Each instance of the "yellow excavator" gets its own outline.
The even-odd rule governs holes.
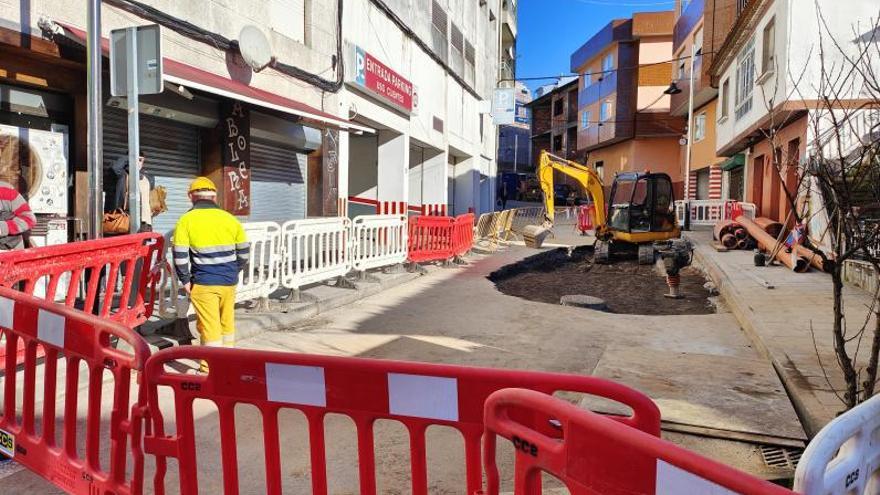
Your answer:
[[[538,176],[543,193],[545,209],[545,222],[543,226],[531,226],[528,237],[540,236],[542,228],[545,235],[553,226],[555,209],[554,186],[554,169],[575,179],[589,195],[593,202],[595,213],[594,224],[596,239],[593,259],[598,263],[610,263],[612,252],[619,249],[621,244],[637,245],[639,264],[653,264],[655,259],[654,241],[663,241],[680,237],[680,229],[677,224],[674,206],[674,194],[671,178],[666,173],[634,172],[619,173],[615,176],[610,193],[611,201],[606,204],[604,185],[595,171],[587,166],[541,151]]]

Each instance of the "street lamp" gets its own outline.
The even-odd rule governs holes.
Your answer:
[[[677,85],[676,81],[672,81],[669,86],[664,92],[664,94],[669,95],[671,95],[680,94],[682,91]]]
[[[691,48],[689,83],[688,120],[687,123],[686,147],[686,159],[684,181],[685,221],[685,230],[689,230],[689,202],[688,193],[689,189],[692,148],[692,143],[694,103],[694,71],[696,51],[696,44],[692,43]],[[683,91],[678,87],[676,81],[672,81],[669,87],[663,93],[669,95],[679,94]]]

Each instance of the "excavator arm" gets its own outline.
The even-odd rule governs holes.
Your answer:
[[[600,178],[592,169],[577,163],[554,155],[542,150],[540,157],[538,171],[538,178],[543,192],[546,218],[551,225],[554,221],[555,204],[553,171],[557,170],[566,175],[575,179],[591,197],[595,208],[595,222],[598,228],[604,229],[606,222],[606,208],[603,184]]]

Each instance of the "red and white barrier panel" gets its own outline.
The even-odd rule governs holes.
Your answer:
[[[5,340],[4,373],[0,382],[3,386],[3,406],[0,418],[0,452],[71,494],[137,494],[142,485],[143,455],[135,455],[131,478],[127,473],[128,439],[141,439],[140,420],[130,415],[130,396],[133,370],[141,370],[149,352],[146,342],[133,331],[117,323],[5,288],[0,288],[0,332]],[[127,342],[130,351],[117,350],[110,342],[117,339]],[[16,358],[19,350],[24,354],[23,367]],[[104,395],[108,383],[113,388],[108,397]],[[40,368],[37,355],[45,354]],[[141,411],[137,404],[133,410]]]
[[[791,491],[696,454],[657,437],[548,395],[518,388],[495,392],[487,400],[485,410],[486,433],[483,455],[487,478],[487,494],[499,494],[499,476],[496,461],[496,435],[510,440],[516,449],[514,491],[518,495],[541,495],[541,472],[550,473],[562,481],[573,495],[793,495]],[[522,417],[551,421],[560,426],[555,434],[550,435],[520,420]]]
[[[450,260],[456,255],[454,241],[455,219],[450,217],[415,216],[409,219],[408,230],[408,260],[415,263]]]
[[[659,434],[659,411],[650,399],[633,389],[597,377],[480,368],[205,347],[181,347],[160,351],[149,360],[144,370],[153,429],[144,440],[145,452],[156,456],[155,493],[163,494],[168,459],[176,457],[181,495],[199,494],[198,458],[215,453],[199,451],[202,439],[194,427],[193,400],[207,399],[218,404],[220,432],[208,433],[220,437],[224,493],[281,493],[282,477],[278,416],[283,409],[301,410],[307,419],[312,493],[327,494],[328,473],[324,435],[327,414],[348,416],[356,429],[359,482],[361,494],[377,494],[375,451],[375,421],[388,418],[403,424],[409,433],[411,483],[413,495],[428,495],[426,432],[431,425],[451,426],[462,435],[466,474],[458,492],[473,494],[482,488],[483,476],[480,459],[484,403],[489,395],[499,389],[516,386],[551,394],[560,390],[585,393],[621,402],[634,411],[633,416],[608,421],[649,436]],[[236,406],[253,405],[261,417],[265,470],[265,487],[240,487],[235,410]],[[165,365],[178,359],[206,360],[211,370],[206,377],[167,372]],[[174,396],[175,412],[164,419],[160,412],[160,388],[170,388]],[[549,423],[524,420],[530,428],[549,434],[554,430]],[[172,424],[174,433],[166,436],[166,426]]]
[[[591,204],[589,205],[579,206],[577,213],[578,217],[578,229],[582,235],[589,231],[594,229],[595,221],[595,205]]]
[[[474,213],[468,213],[455,217],[453,234],[454,236],[453,246],[454,245],[453,251],[456,256],[463,256],[472,249],[473,245],[475,216]]]
[[[152,314],[155,285],[161,277],[161,263],[164,259],[164,238],[159,233],[144,233],[21,250],[0,253],[0,287],[14,287],[21,282],[23,292],[33,294],[37,284],[41,279],[48,280],[45,299],[56,300],[56,293],[63,279],[66,286],[66,293],[63,299],[66,306],[73,306],[77,298],[80,284],[85,282],[84,307],[91,309],[99,302],[98,315],[121,323],[127,327],[135,327],[146,321]],[[107,282],[99,285],[100,278]],[[117,286],[121,286],[121,292],[117,292]]]

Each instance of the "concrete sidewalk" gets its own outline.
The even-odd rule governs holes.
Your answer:
[[[378,294],[393,287],[413,281],[426,274],[451,269],[456,266],[444,267],[434,264],[422,265],[422,271],[408,271],[402,266],[384,271],[370,271],[365,278],[347,277],[344,285],[340,285],[335,281],[312,284],[302,289],[300,301],[288,299],[288,291],[282,289],[271,295],[268,301],[268,307],[260,308],[256,300],[236,304],[236,341],[242,341],[263,333],[282,329],[330,310],[347,305],[367,297]],[[179,329],[172,329],[171,320],[156,320],[146,323],[140,331],[154,351],[187,342],[187,335]],[[189,315],[188,320],[189,333],[197,340],[194,315]],[[467,257],[471,261],[481,258],[478,254]]]
[[[752,251],[717,252],[713,246],[711,231],[692,231],[684,234],[695,243],[695,262],[702,267],[717,286],[726,303],[758,351],[769,359],[783,382],[807,434],[812,437],[826,424],[845,408],[836,394],[844,395],[845,383],[833,350],[832,317],[833,302],[831,277],[814,269],[807,273],[798,274],[780,265],[755,267]],[[868,293],[856,288],[845,287],[848,306],[846,312],[852,333],[864,320],[872,298]],[[867,340],[862,344],[870,345]]]

